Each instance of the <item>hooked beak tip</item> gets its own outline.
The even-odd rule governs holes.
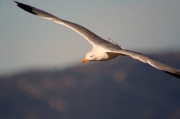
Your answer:
[[[88,61],[85,57],[82,61],[82,63],[84,63]]]

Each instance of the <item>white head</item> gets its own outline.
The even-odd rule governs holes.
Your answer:
[[[95,61],[96,60],[96,56],[94,52],[91,51],[87,53],[86,56],[82,61],[82,63],[84,63],[88,61]]]

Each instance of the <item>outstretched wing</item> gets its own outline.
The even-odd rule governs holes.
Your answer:
[[[110,51],[110,53],[114,53],[123,54],[127,56],[129,56],[140,61],[144,63],[147,63],[152,66],[169,74],[178,78],[180,78],[180,70],[164,64],[149,57],[140,53],[128,50],[122,50],[124,49],[120,50]]]
[[[107,42],[89,30],[77,24],[61,19],[56,17],[57,16],[51,15],[51,14],[31,6],[27,5],[14,1],[17,5],[19,7],[28,12],[33,14],[44,18],[50,20],[54,22],[65,26],[75,31],[81,35],[86,39],[93,45],[100,43]]]

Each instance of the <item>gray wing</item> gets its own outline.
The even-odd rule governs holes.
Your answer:
[[[17,5],[19,7],[28,12],[33,14],[44,18],[52,21],[65,26],[75,31],[81,35],[86,39],[93,45],[100,43],[107,42],[89,30],[77,24],[64,20],[61,19],[56,17],[56,16],[50,14],[46,12],[31,6],[27,5],[14,1]]]
[[[138,60],[144,63],[147,63],[152,66],[169,74],[178,78],[180,78],[180,70],[164,64],[149,57],[140,53],[128,50],[125,50],[121,49],[123,50],[118,50],[110,51],[110,53],[116,53],[126,55]]]

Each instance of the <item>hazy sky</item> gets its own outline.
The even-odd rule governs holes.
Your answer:
[[[145,53],[150,52],[154,53],[166,51],[175,51],[180,50],[180,0],[72,0],[18,0],[18,1],[38,8],[53,14],[63,19],[77,23],[87,28],[106,40],[109,37],[125,48]],[[91,50],[91,46],[85,39],[75,32],[63,26],[62,26],[28,13],[19,8],[10,0],[0,0],[0,75],[7,73],[36,68],[59,68],[61,69],[76,64],[81,64],[81,61],[89,50]]]

